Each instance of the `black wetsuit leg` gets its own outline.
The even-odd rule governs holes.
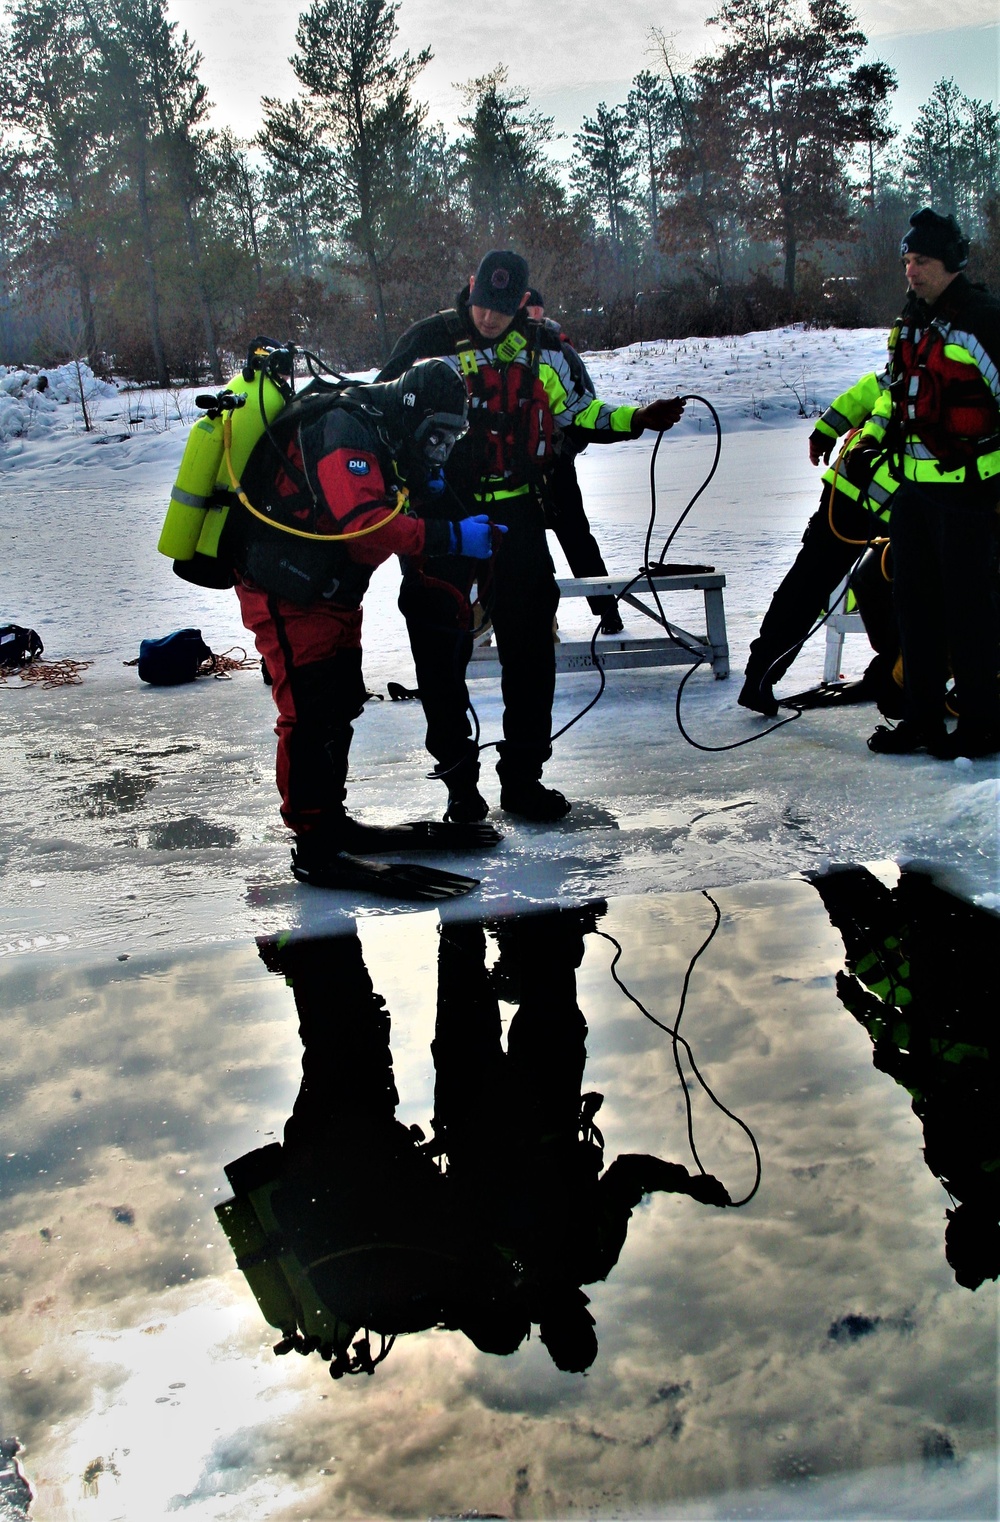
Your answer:
[[[771,685],[776,684],[795,660],[808,633],[829,602],[830,594],[850,571],[869,536],[878,534],[883,527],[875,516],[842,493],[837,494],[834,517],[839,531],[846,539],[862,541],[858,544],[846,543],[833,532],[829,524],[828,491],[824,490],[820,506],[807,523],[800,551],[772,598],[756,639],[751,643],[747,674]]]

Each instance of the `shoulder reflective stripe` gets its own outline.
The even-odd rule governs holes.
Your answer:
[[[963,346],[972,362],[976,365],[995,398],[1000,402],[1000,372],[977,338],[972,334],[954,332],[950,334],[951,344]]]
[[[540,367],[540,374],[554,412],[560,414],[561,425],[566,427],[569,422],[597,431],[612,429],[611,418],[614,409],[594,396],[593,391],[586,386],[586,375],[575,376],[568,357],[560,344],[558,348],[546,348]],[[563,387],[565,401],[561,407],[557,406],[546,373],[549,369]]]
[[[561,347],[555,348],[545,348],[539,366],[539,374],[555,411],[567,409],[575,416],[590,398],[578,389],[568,360]],[[557,409],[555,403],[558,397],[563,405]]]
[[[835,399],[822,416],[821,422],[825,421],[840,435],[850,427],[859,425],[871,412],[885,384],[885,377],[870,371],[851,387]]]
[[[1000,473],[1000,450],[994,450],[987,454],[980,456],[977,462],[977,472],[982,480],[989,480]]]
[[[189,493],[175,485],[171,488],[170,499],[180,504],[194,508],[202,508],[209,502],[207,497]]]

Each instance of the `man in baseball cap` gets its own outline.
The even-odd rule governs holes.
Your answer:
[[[378,380],[393,381],[421,358],[443,357],[462,378],[469,394],[469,432],[457,443],[444,468],[450,500],[457,497],[463,515],[482,517],[507,530],[488,565],[478,565],[464,556],[406,557],[399,605],[406,618],[427,728],[427,746],[448,789],[447,821],[481,822],[490,806],[478,791],[479,746],[472,736],[465,674],[472,647],[470,589],[475,579],[481,601],[491,615],[502,672],[503,736],[497,747],[501,810],[540,823],[562,818],[572,806],[559,790],[542,785],[542,771],[551,754],[551,717],[556,672],[551,626],[560,596],[546,540],[545,483],[563,434],[579,444],[634,439],[645,429],[668,430],[684,412],[680,398],[659,398],[644,405],[607,403],[598,397],[581,358],[553,324],[531,320],[528,262],[512,249],[488,251],[452,308],[418,321],[399,338]]]
[[[484,256],[472,280],[470,302],[471,306],[494,311],[510,318],[518,311],[528,290],[528,265],[523,257],[510,250],[494,250]]]

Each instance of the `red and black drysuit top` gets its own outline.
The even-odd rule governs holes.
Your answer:
[[[450,527],[445,521],[429,522],[415,515],[409,503],[392,517],[406,481],[378,422],[360,400],[350,396],[304,397],[290,405],[255,448],[243,473],[242,486],[256,513],[241,509],[233,514],[232,558],[240,576],[263,590],[302,604],[320,598],[346,610],[359,607],[375,568],[393,555],[443,555],[449,551]],[[362,532],[358,538],[335,538]]]

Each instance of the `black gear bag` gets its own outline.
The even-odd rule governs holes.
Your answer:
[[[195,681],[203,662],[211,658],[212,653],[198,629],[189,628],[178,630],[162,638],[141,640],[138,661],[138,674],[141,680],[152,685],[177,685]]]
[[[0,668],[15,669],[27,665],[44,651],[43,642],[35,630],[12,624],[0,625]]]

